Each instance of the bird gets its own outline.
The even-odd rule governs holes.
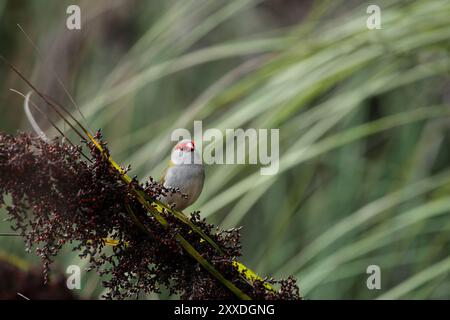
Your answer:
[[[204,165],[202,164],[200,155],[193,140],[185,139],[178,142],[173,148],[171,152],[171,156],[168,167],[164,170],[164,174],[159,183],[166,188],[176,188],[180,191],[175,193],[168,192],[160,197],[160,201],[174,209],[181,211],[193,204],[197,200],[201,193],[204,185],[205,175]]]

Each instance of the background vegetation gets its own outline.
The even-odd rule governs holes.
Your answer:
[[[450,2],[445,0],[415,1],[308,1],[292,0],[80,1],[83,22],[81,31],[68,31],[65,27],[66,7],[74,1],[22,1],[0,2],[0,52],[23,71],[39,88],[66,105],[71,106],[52,70],[56,72],[78,103],[89,127],[103,129],[115,159],[123,165],[132,164],[133,172],[143,180],[150,175],[159,179],[168,158],[171,130],[182,127],[192,130],[193,120],[203,120],[203,128],[280,128],[280,172],[274,176],[259,176],[259,167],[248,165],[208,165],[206,186],[198,202],[190,210],[199,209],[207,220],[225,227],[243,226],[243,261],[262,275],[296,276],[303,296],[310,299],[450,298],[450,173],[449,169],[450,89]],[[31,129],[24,118],[21,98],[7,89],[29,90],[2,64],[0,70],[0,130],[8,132]],[[39,263],[35,255],[25,253],[20,238],[0,238],[0,260],[15,255],[30,264]],[[95,273],[83,274],[82,289],[77,293],[84,298],[96,298],[102,293],[101,280]],[[375,3],[381,7],[382,30],[366,29],[366,6]],[[366,269],[371,263],[381,267],[382,290],[368,290]],[[54,266],[63,271],[70,264],[85,264],[68,248]],[[40,48],[40,55],[17,27],[21,23]],[[9,224],[1,222],[0,231],[9,232]]]

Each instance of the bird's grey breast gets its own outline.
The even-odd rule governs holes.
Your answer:
[[[185,164],[183,165],[176,165],[169,168],[166,174],[164,185],[166,187],[179,188],[180,192],[186,194],[188,198],[184,200],[184,201],[177,196],[176,202],[180,202],[178,207],[186,207],[196,201],[200,194],[202,190],[204,182],[205,176],[204,168],[202,165],[192,164]]]

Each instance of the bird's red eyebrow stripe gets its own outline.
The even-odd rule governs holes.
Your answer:
[[[189,144],[193,144],[192,145],[195,150],[195,145],[194,141],[189,141],[178,145],[176,148],[177,149],[181,149],[185,147]]]

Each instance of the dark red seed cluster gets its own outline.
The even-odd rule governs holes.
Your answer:
[[[293,278],[280,281],[265,279],[277,288],[276,293],[266,289],[260,280],[250,284],[232,265],[232,261],[240,255],[239,229],[220,230],[209,224],[196,213],[191,214],[191,221],[218,244],[221,249],[220,253],[169,212],[163,213],[169,227],[164,227],[151,216],[136,199],[130,188],[139,188],[153,198],[157,198],[162,194],[177,190],[167,190],[151,179],[142,186],[135,180],[130,184],[124,183],[116,170],[112,169],[101,153],[90,143],[84,141],[90,153],[90,162],[80,156],[81,146],[71,146],[56,139],[49,143],[28,134],[21,133],[16,136],[0,134],[0,206],[6,206],[12,226],[24,238],[27,250],[34,248],[42,261],[45,279],[48,275],[50,264],[63,246],[69,244],[81,257],[90,260],[89,270],[95,270],[109,280],[103,282],[104,287],[109,289],[106,298],[117,299],[136,297],[143,293],[160,292],[163,287],[171,294],[178,294],[183,299],[234,299],[234,295],[208,272],[179,245],[176,234],[181,234],[208,261],[225,277],[253,299],[300,299],[299,291]],[[119,245],[111,247],[105,244],[104,238],[112,238],[119,241]],[[102,140],[101,134],[97,133],[96,138],[107,151],[107,146]],[[136,219],[145,226],[145,232],[137,226]],[[5,201],[4,195],[10,195],[11,201]]]

